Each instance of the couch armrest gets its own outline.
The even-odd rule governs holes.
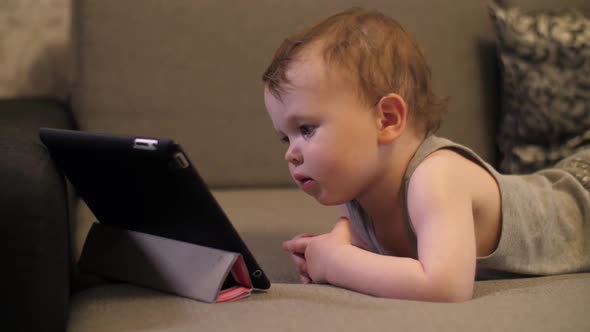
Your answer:
[[[0,251],[0,260],[3,264],[0,282],[3,300],[10,309],[6,316],[10,323],[4,323],[20,331],[65,331],[68,311],[70,267],[68,212],[66,187],[64,178],[58,171],[51,160],[48,153],[38,139],[38,128],[43,126],[69,128],[73,127],[68,108],[61,104],[47,100],[2,100],[0,106],[0,231],[2,247]]]

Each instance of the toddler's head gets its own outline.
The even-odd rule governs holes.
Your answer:
[[[445,103],[438,100],[432,92],[430,70],[421,51],[415,41],[396,21],[380,12],[358,8],[352,8],[329,17],[317,24],[287,38],[276,51],[270,64],[262,76],[267,90],[279,100],[289,86],[288,71],[297,65],[300,56],[313,45],[318,47],[324,64],[329,67],[327,71],[338,71],[347,73],[357,87],[360,100],[368,106],[373,106],[384,96],[390,93],[395,93],[401,96],[407,104],[409,123],[415,124],[417,129],[429,134],[437,130],[446,111]]]

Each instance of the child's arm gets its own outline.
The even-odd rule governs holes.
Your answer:
[[[351,238],[351,244],[359,248],[370,251],[369,246],[359,235],[353,228],[350,228]],[[350,220],[350,217],[348,209],[345,205],[340,205],[341,216],[346,219]]]
[[[305,253],[308,273],[314,282],[324,282],[372,295],[382,297],[435,301],[464,301],[471,298],[475,273],[476,252],[471,200],[466,181],[451,165],[445,166],[445,162],[440,163],[433,159],[433,163],[428,160],[417,169],[411,181],[408,199],[410,216],[418,238],[418,260],[414,259],[379,255],[358,248],[352,245],[348,221],[344,218],[338,223],[332,232],[321,236],[291,243],[287,246],[291,251]]]

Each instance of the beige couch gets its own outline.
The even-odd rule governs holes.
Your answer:
[[[330,229],[338,214],[335,208],[321,206],[291,186],[282,150],[264,110],[260,77],[274,50],[288,34],[333,12],[354,5],[376,8],[396,18],[416,36],[431,64],[437,93],[450,98],[450,113],[439,134],[470,146],[490,162],[496,163],[495,135],[499,113],[499,83],[493,31],[485,0],[465,0],[449,2],[432,0],[398,1],[291,0],[287,1],[139,0],[78,0],[74,12],[76,72],[71,102],[74,118],[81,130],[174,138],[183,145],[205,179],[214,189],[217,198],[273,282],[271,289],[233,303],[211,305],[127,284],[95,283],[86,275],[74,273],[67,331],[283,331],[436,330],[448,331],[465,330],[590,331],[590,274],[477,282],[473,301],[457,304],[437,304],[375,298],[326,285],[301,285],[280,243],[300,232],[323,232]],[[74,257],[78,256],[92,216],[82,204],[72,206],[72,248]],[[531,1],[509,1],[525,7],[550,7],[562,1]],[[566,1],[570,4],[580,4],[586,1]]]

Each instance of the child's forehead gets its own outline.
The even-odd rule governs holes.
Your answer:
[[[287,80],[295,87],[306,84],[326,81],[328,74],[328,66],[318,52],[310,51],[305,51],[298,55],[289,66],[286,72]]]
[[[302,52],[298,57],[293,60],[286,72],[286,77],[289,83],[289,88],[296,89],[304,89],[308,88],[315,89],[329,88],[336,87],[341,89],[352,86],[356,86],[356,81],[353,74],[342,66],[332,63],[328,63],[321,52],[317,50]]]

